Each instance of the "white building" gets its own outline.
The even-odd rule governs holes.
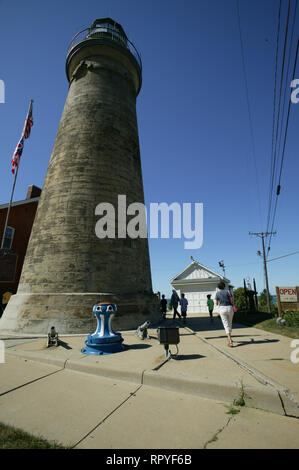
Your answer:
[[[183,292],[188,301],[188,313],[208,313],[207,302],[207,295],[211,293],[211,297],[215,302],[215,296],[218,289],[217,286],[221,280],[225,283],[227,289],[231,282],[226,278],[216,273],[197,262],[194,261],[184,269],[184,270],[171,280],[171,287],[176,290],[180,297]]]

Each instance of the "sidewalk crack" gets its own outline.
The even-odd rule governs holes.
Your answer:
[[[138,392],[143,385],[141,384],[137,389],[132,392],[130,392],[129,396],[125,399],[109,413],[95,426],[85,435],[77,442],[70,447],[73,449],[75,448],[84,440],[97,429],[109,418],[127,402],[133,396]]]
[[[218,440],[218,435],[223,432],[224,429],[227,428],[230,422],[234,417],[232,415],[228,420],[226,424],[216,432],[210,440],[206,442],[203,448],[203,449],[207,449],[207,447],[209,444]]]
[[[64,368],[60,369],[45,375],[32,380],[23,384],[13,388],[5,392],[1,393],[0,392],[0,397],[24,387],[28,385],[30,385],[38,381],[51,376],[60,372],[64,370]]]

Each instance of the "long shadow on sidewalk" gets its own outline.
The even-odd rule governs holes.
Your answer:
[[[253,345],[265,343],[267,344],[270,343],[275,343],[280,341],[277,339],[266,339],[264,340],[244,341],[234,341],[234,347],[238,347],[245,346],[250,344]]]
[[[176,356],[174,355],[173,354],[172,359],[179,360],[189,360],[196,359],[205,358],[206,356],[198,354],[191,354],[183,355],[181,354]]]
[[[195,332],[208,333],[214,332],[215,334],[210,336],[205,334],[204,338],[207,340],[220,339],[227,339],[220,317],[216,316],[215,315],[212,323],[209,316],[200,315],[196,317],[195,316],[187,317],[187,321],[186,326]],[[265,334],[260,333],[252,334],[235,334],[234,330],[245,330],[251,327],[240,324],[233,323],[233,329],[232,335],[234,343],[234,347],[239,347],[247,345],[255,344],[259,344],[266,343],[266,344],[279,342],[279,339],[255,339],[258,337],[263,337]],[[238,338],[250,338],[246,341],[239,341]],[[176,323],[181,326],[184,326],[181,321],[177,321]],[[180,337],[191,333],[180,333]]]
[[[214,316],[214,320],[215,321],[211,322],[209,316],[196,316],[188,317],[187,315],[187,319],[186,326],[195,331],[203,331],[201,332],[208,331],[219,331],[219,330],[224,332],[224,329],[220,317],[216,316]],[[244,329],[248,328],[247,326],[239,324],[233,324],[233,328]]]

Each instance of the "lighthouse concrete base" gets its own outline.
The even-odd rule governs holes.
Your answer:
[[[122,330],[135,329],[146,320],[155,325],[160,319],[159,303],[157,295],[151,293],[50,293],[46,294],[34,293],[28,293],[12,295],[0,321],[0,334],[37,334],[46,335],[53,325],[59,334],[82,334],[94,332],[96,325],[96,320],[93,314],[93,306],[100,301],[112,303],[117,305],[117,313],[114,318],[113,323],[115,329]]]

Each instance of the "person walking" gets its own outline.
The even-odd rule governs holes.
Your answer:
[[[180,300],[178,295],[176,291],[174,289],[172,290],[171,303],[172,307],[174,311],[173,318],[174,320],[177,314],[180,319],[182,318],[178,311],[177,312],[178,305]]]
[[[181,314],[183,318],[183,322],[185,325],[186,321],[187,311],[188,301],[185,297],[185,294],[183,293],[182,292],[180,302],[181,310]]]
[[[231,337],[232,331],[232,323],[234,312],[232,303],[231,299],[231,295],[225,288],[225,284],[221,281],[218,285],[219,291],[217,291],[215,299],[217,307],[219,304],[219,311],[220,315],[228,340],[228,346],[233,348],[233,342]]]
[[[167,306],[167,300],[165,299],[165,295],[162,295],[162,298],[160,302],[160,310],[163,317],[164,320],[166,318]]]
[[[213,323],[214,319],[213,316],[214,302],[212,298],[211,300],[211,295],[209,295],[211,294],[207,295],[207,304],[209,312],[210,318],[211,323]]]

